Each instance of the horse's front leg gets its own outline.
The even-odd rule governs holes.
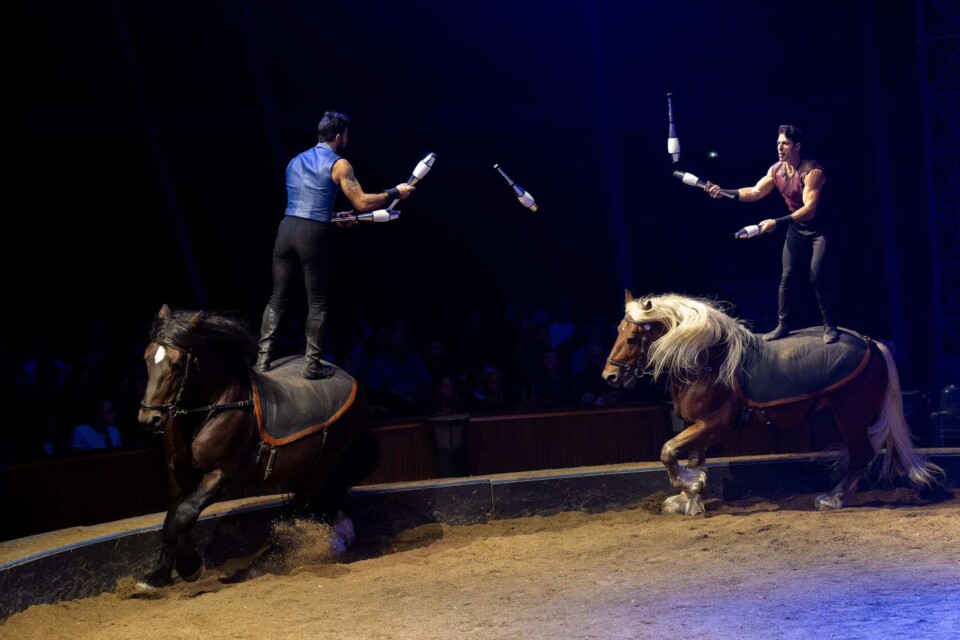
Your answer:
[[[227,483],[228,477],[222,470],[218,469],[205,474],[197,488],[173,510],[173,520],[177,533],[174,557],[177,572],[184,581],[189,582],[197,580],[203,572],[203,560],[190,538],[191,531],[203,510],[215,501]]]
[[[167,511],[161,533],[162,543],[160,554],[157,562],[153,570],[141,579],[140,585],[149,588],[158,588],[170,584],[174,561],[174,554],[179,534],[175,521],[176,507],[172,507]]]
[[[695,452],[703,450],[698,444],[706,439],[707,426],[701,421],[697,421],[663,445],[661,452],[661,461],[665,466],[671,484],[675,489],[680,489],[681,493],[666,499],[662,506],[662,513],[673,514],[698,515],[705,512],[701,496],[706,487],[707,477],[706,469],[698,465],[692,468],[684,468],[678,462],[680,449],[691,450],[690,460],[698,460],[702,464],[703,456],[697,456]]]

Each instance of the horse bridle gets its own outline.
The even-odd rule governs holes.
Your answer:
[[[634,365],[619,362],[608,357],[606,362],[618,368],[621,375],[631,373],[636,378],[652,375],[650,371],[641,368],[641,361],[646,362],[646,354],[649,344],[649,340],[648,333],[650,328],[650,324],[637,321],[626,315],[624,320],[641,328],[642,336],[640,347],[640,351]]]
[[[220,404],[215,404],[185,409],[178,407],[187,382],[192,365],[199,370],[199,361],[191,351],[170,343],[154,339],[153,342],[159,345],[183,351],[187,356],[185,371],[174,401],[170,403],[152,405],[140,402],[141,409],[158,410],[173,417],[194,413],[229,410],[253,406],[252,398],[242,401]]]

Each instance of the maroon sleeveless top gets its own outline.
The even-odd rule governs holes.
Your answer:
[[[802,195],[806,177],[811,170],[817,169],[824,170],[815,160],[803,158],[793,175],[788,179],[786,175],[785,162],[777,162],[770,169],[775,183],[786,203],[788,210],[792,213],[803,206]]]
[[[823,171],[823,167],[813,159],[803,158],[793,175],[788,180],[784,162],[776,162],[770,169],[771,174],[791,214],[803,206],[803,190],[807,174],[812,170],[817,169]],[[802,229],[813,229],[823,227],[819,209],[814,219],[796,225]]]

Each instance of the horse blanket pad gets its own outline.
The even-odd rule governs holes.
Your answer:
[[[736,380],[736,393],[746,405],[756,407],[768,407],[816,397],[826,391],[842,386],[862,371],[871,357],[872,351],[869,340],[847,329],[840,329],[840,340],[832,344],[823,344],[821,327],[814,327],[793,332],[785,338],[769,342],[759,340],[744,358],[743,366]]]
[[[308,380],[301,377],[306,359],[302,356],[292,356],[273,361],[271,371],[265,374],[252,373],[254,405],[261,437],[267,443],[276,446],[293,442],[331,425],[345,413],[355,400],[357,392],[357,381],[340,368],[336,368],[335,375],[327,379]]]

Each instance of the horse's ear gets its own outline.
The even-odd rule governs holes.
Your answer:
[[[198,311],[190,320],[189,322],[191,326],[197,326],[201,320],[203,316],[203,311]]]
[[[632,293],[629,289],[625,289],[625,304],[626,304],[634,300]]]
[[[157,315],[162,319],[166,319],[170,317],[170,309],[167,304],[163,304]]]
[[[642,305],[642,309],[645,311],[650,311],[652,308],[652,301],[648,299],[644,301]]]

